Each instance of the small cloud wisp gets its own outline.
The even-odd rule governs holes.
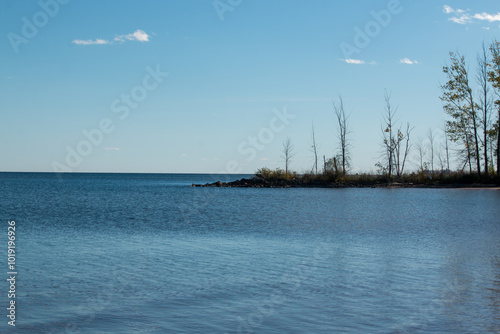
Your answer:
[[[97,45],[120,44],[129,41],[150,42],[150,35],[143,31],[139,29],[129,34],[118,35],[112,40],[99,39],[91,40],[93,39],[86,40],[76,39],[72,41],[73,44],[80,45]]]

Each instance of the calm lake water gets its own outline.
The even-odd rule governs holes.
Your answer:
[[[283,189],[193,188],[188,185],[216,181],[208,175],[98,174],[70,174],[60,179],[54,174],[0,173],[1,196],[0,201],[4,278],[7,271],[7,221],[15,219],[17,228],[16,329],[7,325],[8,286],[5,279],[0,287],[1,322],[0,332],[33,333],[500,333],[500,190],[392,189]],[[241,176],[216,177],[231,181]]]

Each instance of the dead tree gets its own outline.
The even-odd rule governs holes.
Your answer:
[[[341,159],[340,163],[342,167],[342,172],[345,176],[349,165],[349,147],[348,136],[349,132],[348,127],[348,120],[349,116],[346,114],[342,97],[339,94],[339,102],[338,106],[334,101],[333,104],[334,109],[337,119],[338,129],[339,151],[339,158]]]
[[[291,140],[289,137],[284,141],[282,151],[283,155],[282,158],[284,159],[285,163],[285,176],[288,176],[288,168],[291,162],[293,157],[295,156],[294,147],[292,143],[291,144]]]
[[[318,173],[318,154],[317,150],[318,148],[317,143],[315,138],[315,134],[314,125],[312,125],[312,131],[311,146],[310,148],[314,156],[314,160],[313,171],[315,171],[316,176]]]

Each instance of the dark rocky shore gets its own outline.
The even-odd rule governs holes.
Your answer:
[[[393,182],[379,179],[375,180],[361,181],[360,180],[347,182],[329,182],[317,181],[307,182],[300,178],[287,180],[267,180],[257,176],[247,179],[245,178],[231,182],[218,182],[203,184],[192,184],[192,187],[230,187],[253,188],[494,188],[499,186],[492,184],[481,184],[477,183],[471,184],[451,184],[432,182],[421,184],[398,182]]]

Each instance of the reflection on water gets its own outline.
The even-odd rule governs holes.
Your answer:
[[[50,174],[0,174],[2,189],[1,209],[3,220],[16,219],[19,231],[18,331],[24,333],[315,333],[457,333],[461,332],[496,333],[500,332],[500,205],[500,192],[488,190],[390,189],[272,189],[190,188],[188,184],[210,182],[212,177],[200,175],[69,175],[60,180]],[[9,330],[3,321],[0,330]]]

